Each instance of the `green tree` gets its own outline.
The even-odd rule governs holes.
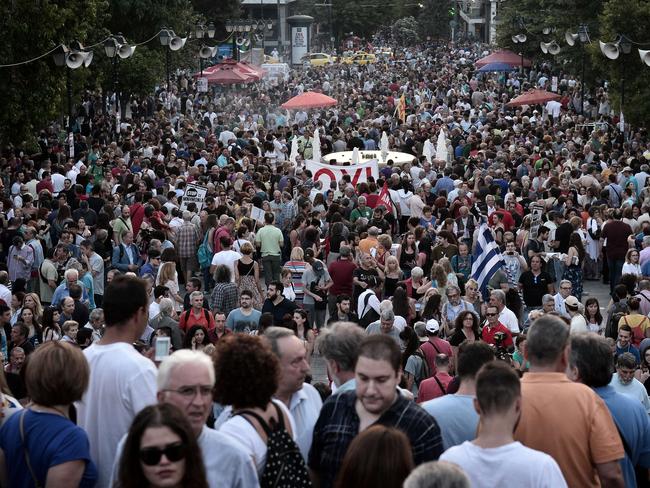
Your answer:
[[[71,0],[64,2],[44,0],[39,2],[25,1],[14,1],[0,2],[0,30],[3,34],[3,41],[0,45],[0,64],[11,64],[29,60],[52,49],[60,43],[69,43],[74,39],[96,41],[102,39],[96,32],[102,32],[101,26],[106,19],[107,5],[106,0]],[[65,105],[66,93],[66,68],[55,67],[52,56],[48,55],[31,63],[0,69],[0,141],[4,145],[10,142],[21,144],[25,141],[32,141],[36,132],[48,122],[67,112]],[[88,70],[78,69],[69,73],[73,83],[75,99],[93,74],[92,67]]]
[[[617,60],[610,60],[601,53],[596,40],[592,51],[592,62],[597,66],[609,83],[610,100],[617,113],[621,107],[621,96],[624,79],[625,91],[624,113],[626,121],[638,126],[647,126],[650,118],[650,98],[648,90],[650,83],[650,68],[643,63],[638,55],[637,46],[633,45],[630,54],[626,55],[621,53]],[[601,36],[603,42],[614,42],[618,34],[622,34],[636,42],[648,41],[647,27],[650,23],[650,8],[645,0],[609,0],[600,16]]]
[[[449,15],[449,10],[452,4],[451,0],[424,0],[423,6],[417,19],[420,27],[421,36],[426,39],[428,37],[435,39],[450,39],[450,28],[449,23],[451,19]]]
[[[418,24],[414,17],[406,17],[396,21],[392,26],[391,31],[394,41],[403,46],[410,46],[415,44],[419,41],[418,28]]]

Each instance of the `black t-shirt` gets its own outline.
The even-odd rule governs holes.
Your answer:
[[[522,287],[524,302],[527,307],[536,308],[542,308],[542,299],[545,294],[549,293],[548,285],[553,283],[553,282],[549,274],[543,271],[539,275],[535,276],[532,271],[528,270],[521,274],[519,281]]]
[[[528,264],[530,265],[530,258],[528,254],[528,251],[532,251],[537,254],[544,252],[544,243],[536,239],[533,239],[528,242],[526,255],[525,257]]]
[[[568,253],[570,237],[573,232],[573,226],[568,222],[564,222],[556,229],[555,236],[555,240],[559,242],[559,248],[557,248],[557,251],[563,253]]]
[[[353,272],[353,278],[357,278],[357,280],[368,284],[368,279],[370,276],[374,276],[378,278],[378,272],[374,269],[366,270],[361,267],[357,267]],[[356,308],[357,301],[359,296],[365,289],[359,286],[355,285],[353,291],[353,298],[352,303],[356,305],[354,305]]]

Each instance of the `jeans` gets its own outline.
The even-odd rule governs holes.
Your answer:
[[[203,280],[204,281],[203,288],[205,292],[210,292],[214,286],[214,279],[211,273],[210,272],[210,268],[208,267],[206,268],[202,268]]]
[[[271,281],[280,281],[281,265],[281,256],[276,256],[268,255],[261,258],[264,270],[264,275],[267,287]]]
[[[613,296],[614,294],[614,288],[619,284],[622,274],[622,268],[624,264],[624,259],[613,259],[608,257],[607,259],[609,271],[610,294]]]
[[[310,321],[310,325],[318,330],[319,330],[324,326],[325,322],[326,315],[327,309],[318,310],[315,308],[315,304],[304,304],[303,302],[303,306],[308,315]]]

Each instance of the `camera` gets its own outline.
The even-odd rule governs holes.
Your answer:
[[[506,335],[504,332],[498,332],[494,336],[495,345],[494,343],[495,354],[495,358],[498,360],[503,361],[509,364],[512,364],[512,357],[505,346],[503,345]]]

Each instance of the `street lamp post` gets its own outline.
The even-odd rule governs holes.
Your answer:
[[[212,21],[206,28],[203,24],[198,24],[195,29],[195,37],[198,39],[213,39],[215,35],[216,29]],[[213,48],[203,45],[200,50],[199,57],[201,77],[203,77],[204,61],[202,60],[213,56],[217,47]]]
[[[103,47],[108,58],[111,59],[113,70],[113,87],[115,99],[115,108],[116,112],[121,109],[121,95],[119,87],[118,64],[118,58],[126,59],[133,55],[136,46],[129,45],[124,37],[120,32],[116,35],[112,35],[104,42]]]
[[[585,44],[589,42],[589,35],[588,26],[585,24],[581,24],[578,32],[579,38],[583,48],[582,51],[582,62],[581,85],[581,114],[584,118],[584,107],[585,85],[585,55],[586,51]]]
[[[621,63],[621,69],[622,73],[621,80],[621,112],[624,113],[625,97],[625,85],[626,67],[626,63],[624,59]],[[630,54],[632,47],[632,42],[624,35],[620,35],[619,45],[620,49],[623,54]]]

